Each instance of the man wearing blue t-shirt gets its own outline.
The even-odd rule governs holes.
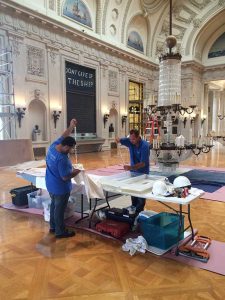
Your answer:
[[[76,143],[75,139],[70,135],[78,122],[74,119],[70,120],[70,125],[65,131],[60,138],[53,142],[49,148],[46,158],[46,174],[45,178],[46,182],[46,186],[51,198],[50,215],[50,228],[49,232],[55,233],[56,238],[66,238],[74,236],[75,232],[66,230],[64,222],[64,214],[68,201],[72,187],[71,178],[75,177],[81,170],[74,169],[70,160],[67,155],[71,153]]]
[[[149,174],[149,162],[150,150],[149,145],[146,141],[142,140],[138,130],[133,128],[130,132],[129,138],[116,138],[116,142],[119,143],[119,142],[123,145],[129,148],[130,156],[130,165],[124,165],[124,169],[128,171],[129,171],[142,174]],[[132,206],[135,206],[137,214],[143,210],[145,205],[146,199],[138,197],[131,196],[132,204]]]

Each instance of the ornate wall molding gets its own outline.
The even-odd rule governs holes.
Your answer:
[[[132,0],[127,0],[127,2],[124,15],[122,24],[121,29],[122,27],[121,34],[121,42],[124,43],[125,43],[124,38],[125,40],[125,24],[127,20],[127,17],[130,5],[131,5]]]
[[[52,64],[55,65],[57,57],[58,57],[59,53],[58,54],[59,50],[60,49],[52,47],[48,45],[47,48],[48,54],[49,52],[50,59]]]
[[[221,65],[223,66],[217,66],[209,67],[205,68],[203,76],[203,78],[205,81],[218,80],[224,79],[225,73],[225,65]]]
[[[102,33],[105,34],[106,23],[106,19],[107,11],[109,4],[109,0],[106,0],[104,6],[102,18]]]
[[[141,0],[141,4],[143,8],[147,13],[152,14],[158,11],[162,5],[163,5],[165,1],[163,0]]]
[[[109,70],[108,73],[108,80],[109,92],[118,93],[119,89],[118,80],[118,72],[111,70]]]
[[[44,77],[45,73],[45,67],[44,50],[33,46],[27,46],[27,75],[37,76],[40,77]]]
[[[28,38],[31,38],[51,45],[55,47],[69,51],[76,49],[83,52],[87,51],[84,48],[86,44],[86,49],[90,49],[90,43],[91,47],[95,53],[97,60],[99,56],[98,52],[109,52],[110,49],[112,54],[111,57],[112,60],[117,60],[123,56],[119,49],[111,49],[111,46],[106,45],[101,41],[92,40],[92,38],[87,36],[87,37],[76,32],[72,29],[63,29],[53,24],[43,20],[38,17],[24,14],[26,13],[16,14],[9,14],[8,10],[4,12],[4,14],[0,12],[0,18],[2,17],[4,29],[13,31],[13,21],[15,17],[17,25],[19,26],[18,33],[22,34]],[[150,68],[155,66],[152,64],[146,60],[137,59],[137,63],[146,65],[146,67]],[[133,54],[127,53],[123,59],[128,59],[133,61]]]
[[[197,14],[196,12],[195,12],[190,8],[185,5],[178,5],[174,7],[173,12],[174,16],[177,21],[183,22],[187,24],[191,24],[189,23],[194,19]],[[188,17],[182,16],[182,13],[186,14],[187,16]]]
[[[21,47],[23,43],[23,38],[24,40],[23,36],[17,35],[10,32],[8,32],[9,39],[9,43],[12,49],[12,52],[15,57],[18,57],[20,55],[21,51]]]
[[[101,23],[103,15],[103,7],[102,2],[101,0],[97,0],[96,3],[97,8],[96,9],[97,13],[96,14],[96,33],[101,34],[102,29],[102,25]]]
[[[194,20],[193,18],[193,24],[194,28],[199,28],[201,25],[202,21],[203,20],[199,18],[195,18]]]
[[[218,6],[221,7],[225,7],[225,0],[219,0],[218,2]]]
[[[211,4],[211,0],[204,0],[200,2],[201,1],[194,0],[190,0],[191,4],[198,8],[200,10],[204,9],[210,2]]]
[[[110,66],[117,68],[124,68],[126,67],[136,74],[142,72],[144,76],[148,77],[152,70],[156,68],[153,64],[134,56],[126,51],[126,53],[120,52],[120,50],[104,44],[104,42],[93,40],[89,37],[84,36],[74,31],[63,29],[46,21],[41,20],[37,17],[32,16],[28,17],[25,13],[15,14],[9,10],[9,12],[4,10],[4,17],[2,12],[0,12],[0,19],[3,23],[2,29],[9,33],[13,31],[14,26],[13,24],[17,23],[18,29],[14,39],[15,54],[19,55],[20,51],[20,43],[19,36],[22,39],[31,39],[30,45],[34,41],[41,43],[45,48],[38,48],[35,50],[36,46],[28,51],[27,49],[27,61],[28,67],[26,80],[47,84],[44,64],[46,53],[46,46],[52,64],[56,63],[57,56],[63,51],[68,51],[68,52],[72,58],[73,53],[83,55],[94,61],[98,62],[102,59]],[[16,22],[13,21],[15,17]]]
[[[55,10],[55,0],[49,0],[49,9],[53,10],[54,12]]]
[[[182,39],[185,33],[186,29],[185,27],[175,24],[173,24],[173,30],[175,29],[179,32],[177,33],[175,33],[173,32],[173,35],[176,36],[177,39]],[[161,37],[166,38],[169,34],[169,24],[168,20],[165,20],[162,26],[161,32],[160,33]]]

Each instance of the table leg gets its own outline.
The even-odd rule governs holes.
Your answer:
[[[183,223],[183,217],[182,204],[180,204],[179,207],[179,220],[178,233],[178,237],[176,249],[175,253],[177,257],[179,254],[179,247],[178,249],[180,239],[181,231]]]
[[[111,197],[108,195],[108,192],[106,192],[106,198],[105,196],[106,203],[107,205],[103,207],[99,208],[101,209],[96,209],[98,201],[102,200],[104,199],[101,199],[95,198],[95,202],[92,212],[90,216],[89,223],[89,228],[91,228],[91,226],[92,218],[95,212],[99,210],[101,210],[105,208],[110,208],[110,205],[108,199],[109,198]]]
[[[80,218],[74,222],[77,223],[82,220],[88,217],[89,217],[89,213],[84,213],[83,203],[84,199],[84,197],[82,193],[81,196],[81,210],[80,215],[81,213],[81,218]]]
[[[191,220],[190,211],[190,204],[188,204],[188,217],[189,223],[191,228],[192,240],[194,239],[194,232]]]

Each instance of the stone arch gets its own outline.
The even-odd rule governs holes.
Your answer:
[[[185,51],[185,55],[198,59],[200,61],[204,60],[203,59],[204,54],[203,53],[205,49],[204,49],[209,42],[212,36],[214,35],[214,40],[210,42],[212,43],[215,39],[215,32],[219,30],[220,28],[225,26],[225,9],[221,9],[216,11],[215,7],[210,10],[211,15],[208,13],[198,26],[193,27],[192,31],[190,32],[183,45],[183,46],[186,50]]]

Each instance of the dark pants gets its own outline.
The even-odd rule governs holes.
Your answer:
[[[64,215],[65,210],[67,206],[68,201],[70,194],[71,193],[69,193],[62,195],[58,195],[52,194],[50,193],[51,200],[50,213],[50,227],[51,229],[55,229],[55,233],[56,235],[60,235],[64,233],[65,232]]]
[[[144,198],[137,197],[131,196],[132,206],[135,206],[136,208],[136,212],[137,214],[144,210],[145,202],[146,204],[146,199]]]

